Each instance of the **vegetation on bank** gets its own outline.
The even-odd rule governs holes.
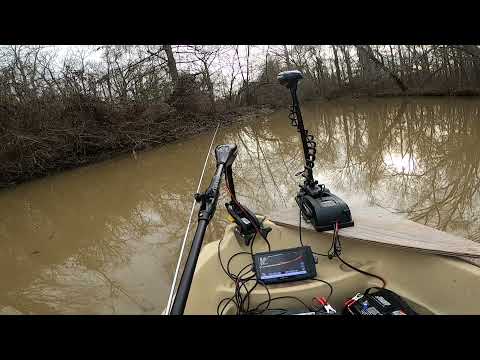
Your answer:
[[[306,76],[299,91],[302,99],[374,96],[444,95],[473,96],[480,94],[480,49],[476,46],[370,46],[366,45],[316,46],[181,46],[162,45],[158,46],[100,46],[94,52],[100,55],[96,62],[88,60],[85,51],[80,51],[61,58],[45,46],[0,46],[0,186],[4,187],[64,169],[75,167],[108,158],[116,154],[164,144],[213,128],[218,121],[227,125],[239,116],[265,109],[284,107],[289,103],[289,93],[277,83],[276,76],[281,70],[297,68]]]

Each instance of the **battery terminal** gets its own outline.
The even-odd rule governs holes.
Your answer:
[[[362,293],[357,293],[354,297],[350,299],[345,302],[345,306],[350,306],[356,302],[364,296]]]

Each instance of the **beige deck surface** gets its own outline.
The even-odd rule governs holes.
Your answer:
[[[355,226],[341,229],[340,236],[358,240],[383,244],[389,246],[418,249],[417,250],[436,254],[459,257],[480,266],[480,243],[440,231],[432,228],[409,220],[378,207],[350,207]],[[298,227],[299,219],[299,208],[290,208],[280,210],[267,214],[267,218],[279,225],[290,227]],[[302,229],[314,231],[314,227],[302,219]]]

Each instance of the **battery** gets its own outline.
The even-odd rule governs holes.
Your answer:
[[[343,314],[348,315],[417,315],[417,313],[396,293],[390,290],[382,288],[368,288],[363,294],[359,293],[350,299],[346,301]],[[370,293],[371,289],[377,289],[377,291]]]

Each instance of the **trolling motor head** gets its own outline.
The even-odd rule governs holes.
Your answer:
[[[308,131],[304,127],[300,106],[296,92],[299,79],[303,78],[302,73],[297,70],[280,72],[277,77],[280,84],[287,87],[290,90],[292,98],[292,104],[289,117],[293,126],[296,126],[301,137],[305,160],[305,166],[304,171],[300,173],[305,179],[303,185],[300,185],[300,190],[295,199],[301,210],[303,216],[307,222],[311,222],[317,231],[321,231],[334,229],[336,223],[340,227],[348,227],[354,225],[348,205],[341,199],[337,196],[331,193],[323,184],[319,185],[317,181],[313,179],[313,170],[316,152],[316,144],[313,135],[308,134]]]
[[[296,88],[297,86],[298,81],[302,79],[303,77],[302,73],[300,71],[296,70],[292,70],[288,71],[285,71],[278,74],[277,78],[280,84],[290,89]]]

